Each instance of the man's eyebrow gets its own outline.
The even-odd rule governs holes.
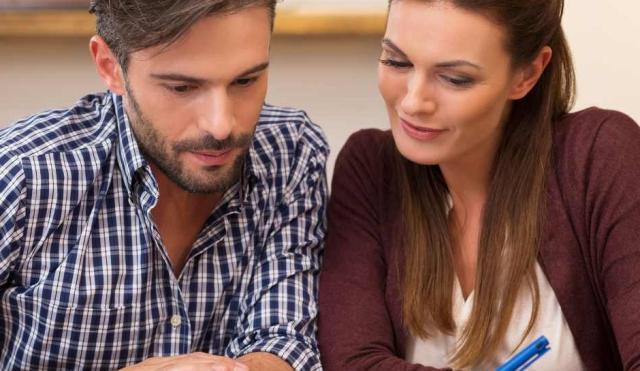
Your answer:
[[[385,38],[382,41],[382,45],[385,46],[390,49],[401,57],[407,59],[407,57],[405,53],[394,43],[389,39]]]
[[[168,73],[164,74],[151,74],[151,77],[159,80],[172,81],[176,81],[183,82],[191,84],[198,85],[204,84],[207,80],[199,78],[185,75],[176,73]]]
[[[242,77],[265,70],[269,67],[269,62],[265,62],[265,63],[260,64],[249,69],[245,71],[236,77]]]
[[[208,82],[206,81],[208,80],[200,78],[177,73],[167,73],[163,74],[151,74],[151,77],[159,80],[170,81],[177,81],[197,85],[202,85]],[[262,71],[268,68],[269,64],[268,62],[265,62],[250,68],[240,74],[235,78],[240,78],[248,75]]]

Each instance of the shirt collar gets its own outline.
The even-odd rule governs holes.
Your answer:
[[[115,108],[116,116],[116,123],[119,143],[118,150],[118,159],[126,187],[130,194],[139,179],[138,172],[142,169],[147,168],[147,163],[141,152],[131,129],[129,120],[124,109],[123,101],[121,96],[111,93]]]
[[[247,154],[244,161],[243,170],[241,174],[240,182],[240,199],[244,205],[245,204],[250,202],[250,195],[252,191],[258,180],[261,178],[259,169],[255,166],[256,162],[255,157],[256,155],[255,150],[252,145]],[[255,139],[254,142],[255,145]]]

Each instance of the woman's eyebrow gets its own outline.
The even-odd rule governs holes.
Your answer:
[[[453,60],[451,61],[442,62],[437,64],[436,63],[436,67],[443,68],[449,68],[454,67],[467,66],[472,67],[478,70],[482,70],[482,67],[474,63],[464,60]]]
[[[407,58],[407,55],[394,43],[389,39],[385,37],[382,41],[383,48],[385,46],[390,49],[394,52],[398,54],[400,57]]]

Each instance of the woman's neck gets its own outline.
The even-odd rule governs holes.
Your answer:
[[[469,296],[475,286],[484,207],[489,193],[494,152],[488,152],[481,156],[469,156],[465,159],[439,165],[451,195],[452,207],[449,214],[449,232],[451,236],[453,261],[454,267],[465,300]]]
[[[493,154],[488,154],[484,156],[475,156],[472,158],[460,159],[439,165],[452,198],[452,205],[459,213],[466,214],[466,210],[471,211],[483,206],[488,196],[491,181],[490,177],[493,163]]]

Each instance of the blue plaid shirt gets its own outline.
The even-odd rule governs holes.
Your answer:
[[[228,191],[203,228],[179,277],[175,276],[150,213],[158,197],[158,186],[134,139],[119,96],[108,93],[85,97],[68,111],[52,111],[27,119],[0,131],[0,364],[3,369],[114,369],[137,363],[153,356],[168,356],[199,351],[236,358],[251,352],[268,352],[279,356],[298,370],[321,370],[316,339],[317,289],[320,258],[326,228],[325,207],[327,193],[325,167],[328,150],[322,131],[301,111],[264,105],[240,183]]]

